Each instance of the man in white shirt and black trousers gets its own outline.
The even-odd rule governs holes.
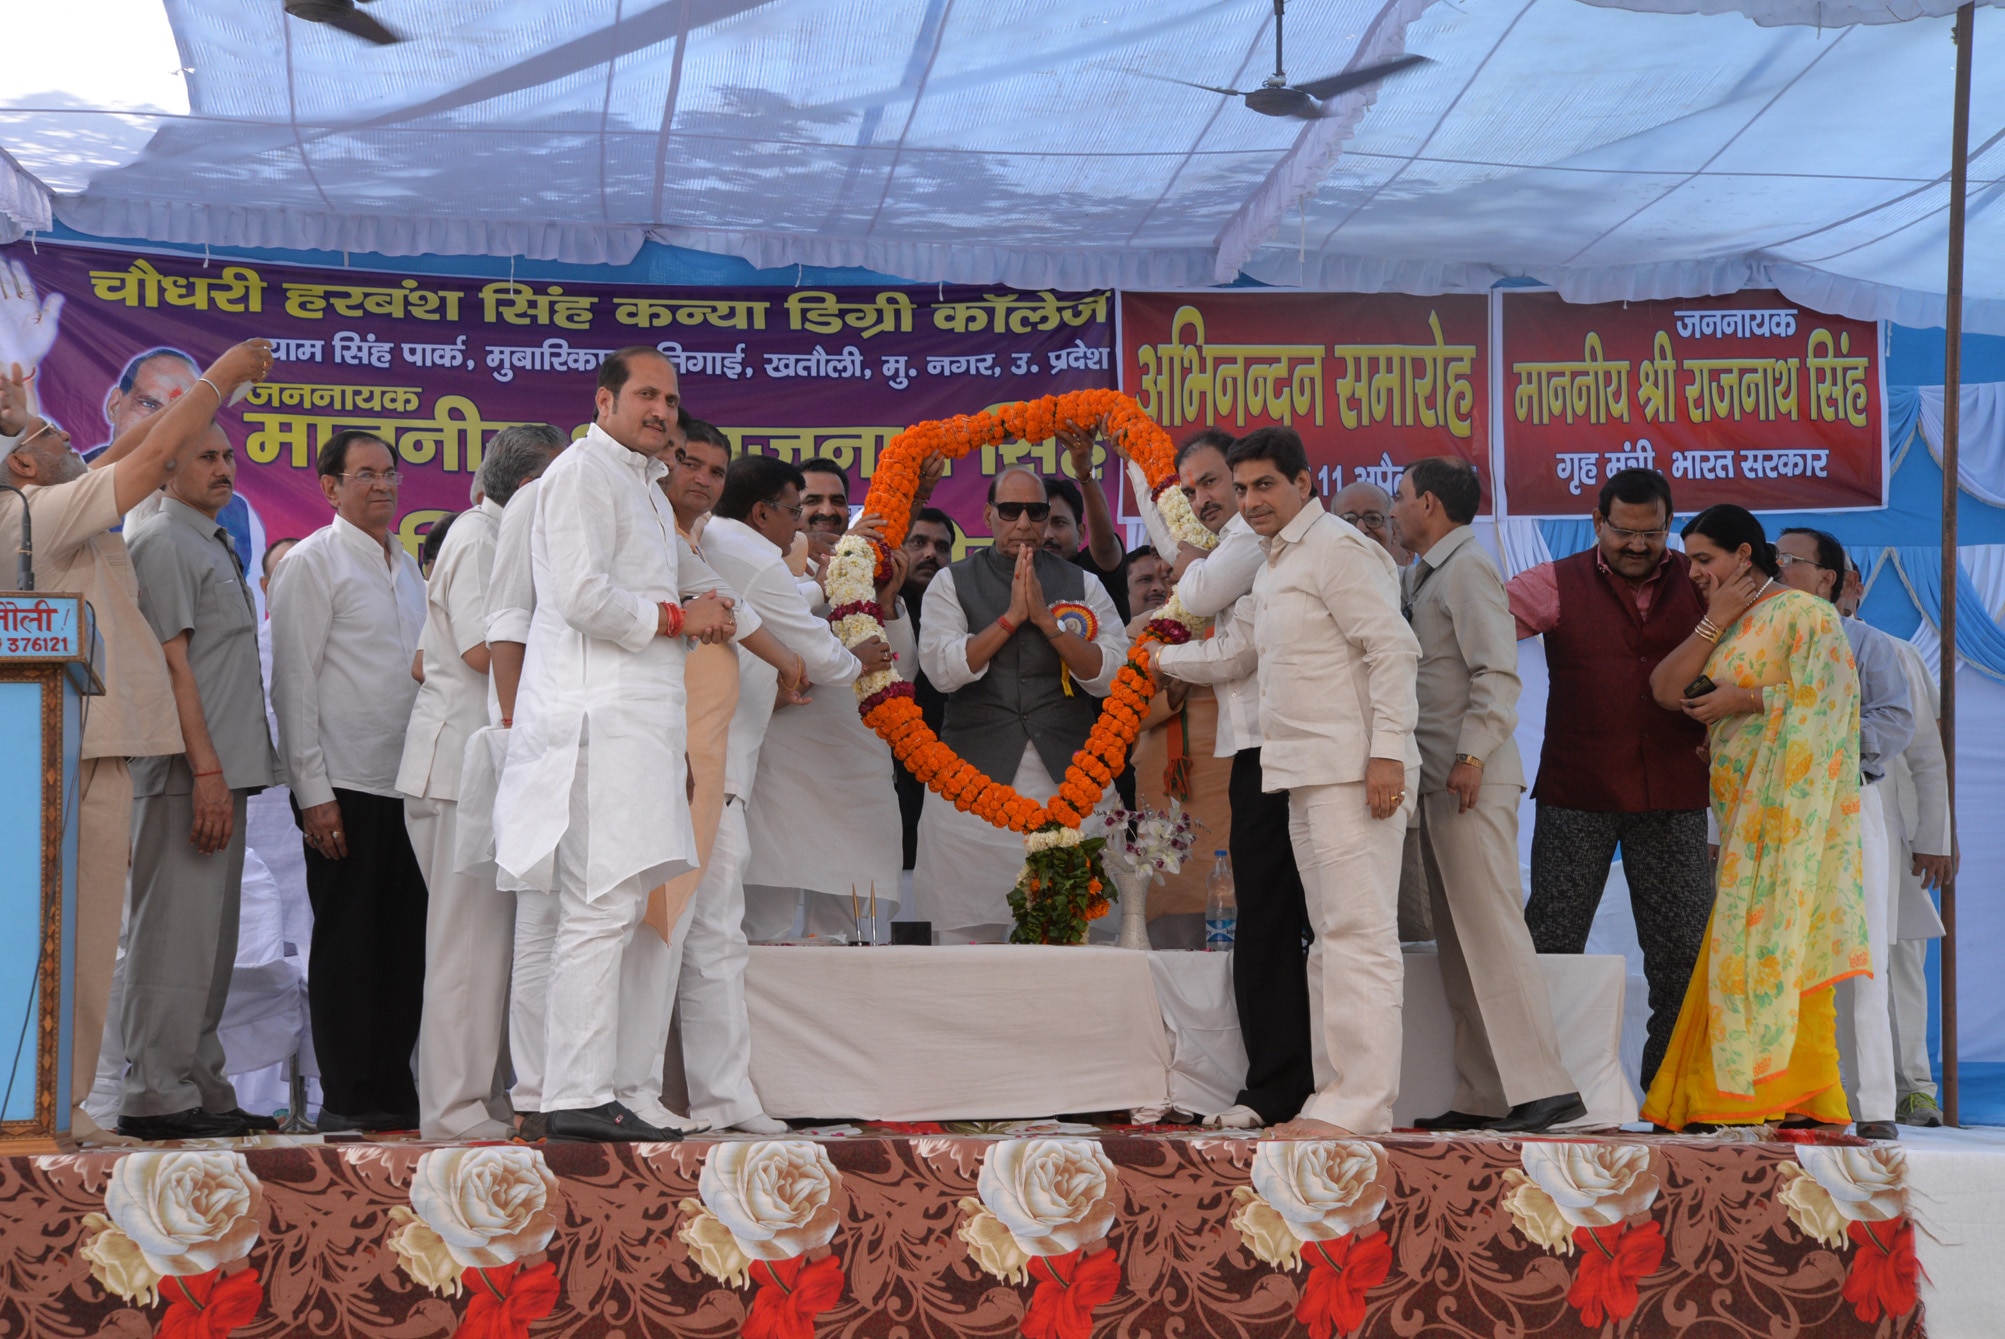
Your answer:
[[[1317,1090],[1281,1133],[1298,1137],[1389,1131],[1398,1090],[1402,1041],[1403,963],[1397,929],[1397,898],[1405,829],[1418,787],[1416,678],[1419,644],[1400,612],[1398,573],[1383,547],[1321,508],[1300,437],[1289,427],[1255,429],[1228,451],[1241,514],[1260,537],[1267,558],[1254,583],[1263,785],[1289,794],[1290,837],[1316,938],[1306,962]]]
[[[308,980],[314,1044],[323,1086],[322,1130],[396,1130],[418,1126],[418,1099],[410,1064],[423,1002],[427,888],[407,831],[398,775],[417,684],[410,674],[425,617],[425,584],[417,563],[394,534],[400,475],[392,448],[370,432],[352,429],[333,436],[316,461],[322,492],[336,513],[331,524],[299,543],[280,568],[270,593],[274,667],[272,693],[281,751],[304,839],[308,891],[314,914]]]

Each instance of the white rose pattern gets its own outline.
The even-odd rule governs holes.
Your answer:
[[[1883,1222],[1906,1213],[1905,1151],[1897,1146],[1875,1144],[1863,1147],[1804,1145],[1796,1148],[1797,1160],[1829,1197],[1836,1212],[1848,1221]]]
[[[230,1151],[149,1151],[129,1154],[115,1163],[105,1195],[105,1209],[115,1227],[129,1239],[149,1269],[161,1276],[197,1276],[246,1257],[258,1239],[263,1189],[241,1153]]]
[[[1118,1172],[1096,1138],[1029,1138],[998,1141],[987,1150],[976,1186],[981,1203],[1008,1230],[1018,1250],[1027,1256],[1064,1256],[1106,1237],[1114,1221],[1119,1187]]]
[[[1363,1140],[1268,1140],[1257,1146],[1250,1175],[1254,1190],[1285,1222],[1300,1241],[1328,1241],[1343,1237],[1376,1220],[1384,1210],[1388,1198],[1382,1175],[1385,1155],[1379,1146]]]
[[[784,1261],[829,1243],[841,1222],[835,1204],[841,1192],[841,1176],[819,1144],[805,1140],[765,1140],[717,1144],[706,1155],[697,1186],[702,1206],[728,1230],[739,1252],[750,1260]]]
[[[1616,1225],[1648,1210],[1661,1188],[1658,1176],[1650,1170],[1651,1151],[1643,1145],[1589,1142],[1531,1142],[1524,1145],[1520,1153],[1523,1170],[1553,1202],[1558,1214],[1575,1227],[1602,1228]]]
[[[560,1188],[539,1150],[525,1147],[483,1146],[433,1149],[420,1156],[413,1173],[411,1200],[416,1216],[441,1239],[448,1253],[463,1268],[499,1268],[546,1249],[558,1226],[562,1200]]]

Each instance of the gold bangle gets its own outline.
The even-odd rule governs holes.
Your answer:
[[[1712,644],[1717,644],[1723,635],[1723,629],[1713,624],[1708,616],[1703,616],[1694,630],[1694,635]]]

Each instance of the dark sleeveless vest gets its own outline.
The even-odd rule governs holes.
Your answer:
[[[1544,744],[1533,797],[1561,808],[1621,813],[1703,809],[1709,803],[1707,765],[1695,752],[1707,736],[1701,723],[1657,705],[1649,689],[1650,673],[1690,633],[1705,611],[1682,553],[1671,552],[1671,568],[1658,578],[1646,619],[1638,619],[1631,604],[1614,586],[1621,578],[1601,570],[1594,548],[1555,562],[1559,604],[1558,627],[1545,635],[1550,685]]]
[[[1012,635],[988,665],[984,676],[947,696],[941,741],[993,780],[1007,785],[1016,774],[1026,741],[1032,743],[1054,782],[1062,779],[1076,752],[1084,746],[1100,707],[1100,700],[1075,684],[1071,697],[1061,687],[1061,659],[1038,628],[1027,623]],[[951,566],[957,595],[971,633],[985,629],[1009,608],[1014,562],[988,547]],[[1042,550],[1036,555],[1036,572],[1047,602],[1070,601],[1083,603],[1085,572]]]

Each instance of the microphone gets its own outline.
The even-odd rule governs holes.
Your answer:
[[[18,554],[17,589],[21,591],[31,591],[35,590],[33,564],[32,519],[26,496],[20,489],[10,484],[0,483],[0,491],[10,492],[20,499],[22,507],[21,536]]]

